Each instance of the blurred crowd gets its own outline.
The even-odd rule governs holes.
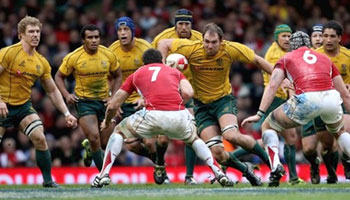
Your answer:
[[[53,77],[60,65],[64,56],[81,45],[79,33],[81,28],[87,24],[96,24],[102,31],[102,44],[108,46],[117,39],[114,23],[116,19],[122,16],[129,16],[134,19],[136,26],[136,37],[144,38],[150,42],[158,33],[173,25],[173,13],[180,8],[185,8],[192,11],[194,19],[193,28],[200,31],[207,22],[215,22],[223,28],[226,40],[237,41],[250,47],[258,54],[262,56],[273,41],[273,31],[276,25],[283,23],[290,25],[294,31],[299,29],[308,33],[314,24],[324,23],[330,19],[336,20],[342,24],[344,28],[341,44],[350,49],[350,1],[346,0],[208,0],[150,0],[146,1],[136,0],[56,0],[0,0],[0,48],[17,43],[17,22],[27,15],[39,18],[43,25],[41,40],[38,51],[50,61]],[[38,82],[33,89],[32,96],[33,105],[38,112],[44,124],[46,137],[52,154],[53,166],[83,166],[82,159],[82,149],[80,143],[85,137],[80,128],[72,130],[65,127],[64,117],[55,108],[45,95]],[[254,66],[235,62],[232,66],[231,81],[233,94],[238,97],[237,105],[239,110],[238,117],[239,122],[244,118],[257,111],[264,88],[261,72]],[[9,129],[3,138],[0,150],[0,167],[31,166],[35,165],[35,151],[28,138],[14,127]],[[171,142],[166,155],[166,162],[168,166],[184,165],[183,142]],[[151,165],[150,161],[145,158],[137,156],[125,149],[118,158],[117,165]],[[256,138],[260,138],[260,126],[252,125],[240,130],[242,133],[249,134]],[[74,87],[74,82],[72,77],[67,83],[71,92]],[[303,162],[302,153],[298,153],[297,162]],[[74,112],[74,105],[69,108]]]

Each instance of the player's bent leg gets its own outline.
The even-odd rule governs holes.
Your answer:
[[[128,150],[135,153],[135,154],[143,156],[149,158],[155,165],[156,157],[155,148],[153,148],[153,153],[144,142],[151,141],[147,143],[149,143],[151,142],[153,146],[155,141],[153,138],[149,139],[130,138],[128,138],[125,140],[125,144]]]
[[[302,138],[302,147],[304,155],[304,156],[308,161],[310,164],[310,171],[311,183],[314,184],[319,184],[320,182],[320,173],[319,169],[320,161],[321,161],[317,154],[317,152],[316,150],[319,139],[318,140],[318,136],[315,132],[315,134],[305,137]]]
[[[169,139],[168,137],[163,135],[158,135],[155,143],[156,149],[156,162],[155,160],[156,165],[154,167],[154,179],[157,184],[169,184],[171,183],[169,178],[167,175],[165,168],[165,159],[164,159],[166,151],[168,147]]]
[[[336,173],[339,160],[339,156],[337,146],[336,147],[334,137],[327,131],[321,131],[317,133],[319,135],[320,141],[322,145],[321,151],[321,155],[327,170],[328,174],[327,179],[327,183],[329,184],[333,184],[337,183],[338,179],[337,177],[337,173]]]
[[[306,183],[301,179],[299,178],[296,169],[296,157],[295,159],[296,151],[295,144],[297,143],[297,139],[298,139],[296,128],[290,128],[292,129],[287,129],[281,132],[281,134],[284,138],[285,139],[284,152],[284,158],[288,167],[289,171],[289,183],[292,185],[301,184]]]
[[[281,125],[283,122],[283,125],[290,126],[289,128],[293,128],[292,124],[294,124],[283,112],[283,111],[280,107],[268,115],[262,126],[263,135],[262,138],[271,163],[271,172],[269,180],[269,186],[271,187],[275,187],[279,186],[279,182],[282,177],[285,173],[285,172],[281,163],[280,164],[279,155],[279,141],[277,133],[277,131],[280,132],[286,129]],[[276,115],[280,115],[280,118],[277,120],[274,113],[276,113]],[[285,120],[282,122],[281,124],[281,120]],[[290,122],[289,124],[287,123]]]
[[[57,185],[52,179],[51,172],[51,154],[49,150],[48,151],[48,147],[43,130],[43,126],[41,121],[38,115],[36,114],[32,114],[27,116],[20,122],[20,129],[32,142],[36,150],[36,161],[38,166],[42,173],[44,182],[43,181],[43,186],[46,187],[58,187],[58,183]]]
[[[95,188],[99,188],[110,184],[110,182],[109,173],[117,156],[118,156],[121,151],[123,144],[123,135],[122,137],[121,133],[118,133],[114,132],[110,137],[108,141],[106,149],[102,168],[98,176],[96,176],[92,184],[91,183],[91,187]]]
[[[343,151],[342,154],[342,158],[341,158],[343,166],[344,166],[344,174],[346,179],[350,179],[350,157],[347,153]],[[343,117],[344,117],[344,128],[346,132],[350,133],[350,115],[347,113],[345,113]]]
[[[91,157],[93,161],[94,159],[95,164],[99,171],[101,170],[103,161],[103,153],[101,147],[100,134],[98,124],[97,116],[95,115],[84,115],[86,116],[82,116],[79,120],[79,124],[81,127],[83,131],[89,142],[91,150]],[[87,159],[89,159],[89,156],[87,156]]]
[[[250,136],[249,135],[241,134],[238,129],[237,122],[237,118],[235,115],[231,114],[224,114],[219,118],[219,122],[221,129],[222,136],[227,140],[233,144],[239,145],[240,146],[246,150],[247,150],[259,156],[265,163],[269,164],[268,157],[266,153],[262,147]]]

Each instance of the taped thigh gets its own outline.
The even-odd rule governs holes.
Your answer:
[[[232,124],[234,125],[228,125],[225,127],[221,129],[221,131],[222,135],[228,131],[231,130],[238,129],[238,125],[236,124]]]
[[[332,125],[328,125],[326,124],[325,126],[328,132],[332,134],[335,134],[339,132],[340,130],[344,125],[344,121],[342,119],[341,122],[337,125],[336,126]]]
[[[37,119],[33,121],[27,125],[23,132],[27,137],[31,137],[30,136],[34,131],[35,130],[40,127],[43,127],[43,125],[40,119]]]
[[[208,147],[209,148],[213,147],[218,146],[224,147],[223,142],[222,143],[223,137],[221,136],[215,136],[213,137],[206,142],[206,144]]]
[[[275,118],[273,114],[273,112],[271,112],[265,120],[267,120],[267,121],[272,129],[277,130],[275,131],[280,132],[284,130],[285,128],[281,126],[277,120]]]

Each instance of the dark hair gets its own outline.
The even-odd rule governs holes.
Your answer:
[[[89,25],[86,25],[81,29],[80,34],[81,39],[84,40],[86,35],[85,34],[86,30],[93,31],[98,30],[99,34],[99,36],[101,36],[101,32],[99,28],[95,25],[91,24],[87,24]]]
[[[222,40],[222,39],[224,35],[223,30],[216,24],[212,22],[207,24],[206,24],[203,30],[202,35],[204,38],[205,33],[209,32],[213,32],[218,34],[220,40]]]
[[[152,63],[162,63],[162,55],[160,51],[156,49],[152,48],[151,48],[147,50],[143,53],[142,59],[145,66],[146,65]]]
[[[332,20],[330,21],[325,24],[324,23],[323,29],[323,33],[325,29],[333,29],[335,30],[337,35],[340,36],[343,34],[343,29],[341,25],[337,22],[334,20]]]

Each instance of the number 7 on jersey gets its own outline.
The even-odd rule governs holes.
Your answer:
[[[151,71],[154,71],[152,75],[151,82],[153,82],[157,80],[158,75],[161,68],[162,67],[149,67],[150,72]]]

